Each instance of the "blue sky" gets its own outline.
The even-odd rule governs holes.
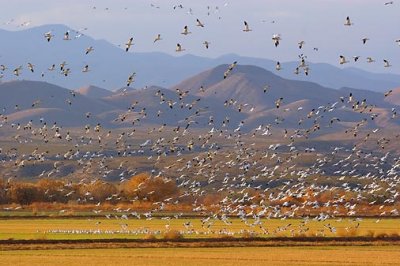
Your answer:
[[[180,1],[158,0],[152,1],[138,0],[132,1],[122,0],[104,1],[106,0],[86,1],[14,0],[2,5],[0,27],[9,30],[17,30],[47,24],[61,23],[76,29],[89,28],[85,33],[97,39],[104,39],[117,45],[124,44],[129,37],[133,36],[135,40],[134,51],[146,52],[157,51],[175,54],[175,45],[179,42],[187,50],[184,52],[207,57],[215,57],[228,53],[236,53],[241,55],[266,58],[282,61],[297,60],[299,54],[304,53],[311,62],[324,62],[339,66],[339,55],[345,55],[349,60],[353,56],[362,56],[358,63],[351,62],[345,65],[357,67],[376,72],[400,73],[400,46],[394,42],[400,37],[400,0],[390,5],[384,5],[385,1],[375,0],[281,0],[277,1],[259,0],[235,1],[231,0],[197,1]],[[281,34],[282,40],[278,48],[274,47],[271,37],[277,33]],[[242,32],[244,19],[248,22],[253,31]],[[180,33],[186,24],[192,33],[186,36]],[[393,66],[389,68],[383,68],[383,59],[388,59]],[[205,24],[205,28],[195,27],[197,17]],[[349,27],[343,25],[348,15],[354,24]],[[163,40],[154,44],[153,39],[159,32],[162,36]],[[301,40],[305,41],[304,49],[300,50],[296,45]],[[365,58],[371,56],[377,62],[368,64]],[[211,43],[208,50],[201,44],[206,40]],[[365,37],[370,39],[364,46],[361,39]],[[184,8],[172,8],[181,4]]]

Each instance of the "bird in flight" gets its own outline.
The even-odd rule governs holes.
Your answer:
[[[51,38],[55,36],[53,35],[52,34],[50,30],[48,33],[47,31],[44,35],[45,39],[46,37],[47,42],[50,42]]]
[[[131,37],[125,45],[126,45],[126,47],[125,51],[128,52],[128,51],[133,44],[133,37]]]
[[[198,19],[196,19],[197,24],[196,25],[196,26],[203,27],[204,27],[204,24]]]
[[[127,86],[129,87],[131,83],[135,82],[134,81],[134,80],[136,73],[134,72],[128,77],[127,82]]]
[[[182,48],[181,44],[177,43],[175,51],[177,52],[181,52],[186,50]]]
[[[204,44],[206,49],[210,48],[209,47],[210,42],[206,41],[204,41],[203,44]]]
[[[281,66],[280,62],[278,61],[276,64],[275,68],[278,72],[279,71],[282,69]]]
[[[384,67],[391,67],[390,62],[388,60],[384,59],[383,62],[384,60]]]
[[[344,24],[346,26],[350,26],[354,24],[352,23],[349,16],[347,16]]]
[[[94,50],[95,49],[91,46],[87,48],[86,47],[85,54],[88,54]]]
[[[345,57],[342,55],[340,55],[339,58],[339,63],[342,64],[348,63],[350,61],[347,61]]]
[[[161,35],[162,34],[157,34],[157,35],[154,40],[153,43],[157,42],[158,41],[162,40]]]
[[[253,30],[252,29],[251,30],[247,22],[248,21],[244,21],[244,27],[243,31],[245,32],[249,32]]]
[[[275,47],[278,47],[280,43],[281,38],[280,34],[273,34],[272,39],[274,43]]]
[[[187,35],[192,33],[188,30],[188,26],[186,25],[181,33],[182,34],[186,36]]]

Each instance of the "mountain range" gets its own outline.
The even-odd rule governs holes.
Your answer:
[[[312,82],[285,79],[265,69],[251,65],[236,65],[225,79],[224,73],[230,65],[220,65],[195,75],[169,88],[150,86],[140,89],[133,89],[129,87],[122,87],[115,91],[111,91],[95,86],[82,87],[75,90],[70,90],[47,82],[22,80],[4,82],[0,84],[0,107],[2,108],[0,124],[11,123],[45,123],[71,127],[100,124],[106,127],[154,126],[192,127],[221,130],[225,128],[234,129],[240,126],[244,131],[269,125],[275,128],[309,130],[316,126],[323,128],[326,134],[353,127],[364,120],[367,127],[382,127],[396,129],[400,126],[395,111],[400,103],[400,88],[392,90],[391,94],[386,97],[382,93],[349,88],[331,89]]]
[[[314,82],[326,87],[337,89],[345,87],[383,92],[400,86],[400,75],[372,73],[355,68],[340,68],[329,64],[307,62],[311,73],[307,76],[302,73],[296,76],[293,72],[300,62],[281,62],[282,70],[276,72],[275,67],[276,62],[269,59],[245,57],[233,54],[229,54],[216,58],[207,58],[186,54],[175,56],[157,52],[146,53],[136,52],[134,44],[130,52],[125,52],[122,48],[103,40],[95,40],[89,36],[78,34],[79,37],[75,38],[74,30],[64,25],[42,25],[41,26],[19,31],[12,31],[0,30],[0,52],[0,63],[7,68],[1,73],[3,81],[21,79],[44,81],[71,89],[93,85],[110,90],[114,90],[123,87],[131,74],[136,72],[135,81],[131,86],[138,88],[154,85],[167,88],[172,86],[185,79],[198,73],[223,64],[230,64],[235,61],[243,65],[254,65],[270,71],[277,75],[286,79],[300,80]],[[66,62],[66,67],[71,71],[67,77],[61,74],[60,67],[61,62]],[[22,66],[21,75],[17,77],[13,75],[13,69]],[[71,32],[71,40],[67,41],[63,40],[63,36],[66,31]],[[44,34],[50,31],[53,36],[50,42],[46,41]],[[26,65],[31,62],[34,66],[34,72],[30,71]],[[89,65],[89,72],[81,72],[85,65]],[[91,46],[95,49],[86,55],[86,49]],[[55,71],[48,70],[54,63]]]

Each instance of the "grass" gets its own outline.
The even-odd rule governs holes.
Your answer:
[[[318,221],[310,220],[305,224],[299,219],[282,220],[278,219],[262,220],[262,225],[267,234],[258,225],[252,226],[252,220],[248,220],[248,225],[238,219],[231,219],[231,224],[226,224],[219,220],[210,220],[211,224],[209,228],[202,227],[201,218],[181,218],[168,221],[161,218],[154,218],[150,220],[142,219],[109,219],[103,218],[38,218],[33,219],[25,218],[11,219],[11,218],[0,220],[0,240],[14,239],[30,240],[34,239],[45,240],[104,239],[145,239],[149,235],[153,235],[158,239],[162,239],[168,231],[180,232],[183,238],[242,237],[289,237],[293,236],[302,237],[324,236],[331,237],[350,237],[363,236],[374,237],[387,235],[392,236],[400,235],[400,219],[382,219],[377,224],[376,219],[369,219],[356,220],[350,219]],[[336,228],[336,232],[331,232],[327,225]],[[190,226],[187,225],[190,220]]]
[[[222,266],[235,265],[398,265],[398,259],[400,255],[400,249],[396,246],[362,247],[345,247],[332,246],[328,247],[254,247],[224,248],[146,248],[124,249],[77,249],[55,250],[28,250],[0,251],[0,265],[95,265],[161,265],[165,266],[172,265],[218,265]]]

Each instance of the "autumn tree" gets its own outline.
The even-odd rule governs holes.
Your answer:
[[[146,173],[142,173],[132,177],[127,181],[123,187],[123,191],[124,195],[130,199],[137,197],[140,200],[148,200],[153,202],[162,200],[175,195],[179,192],[175,182],[171,180],[160,177],[153,177]]]

